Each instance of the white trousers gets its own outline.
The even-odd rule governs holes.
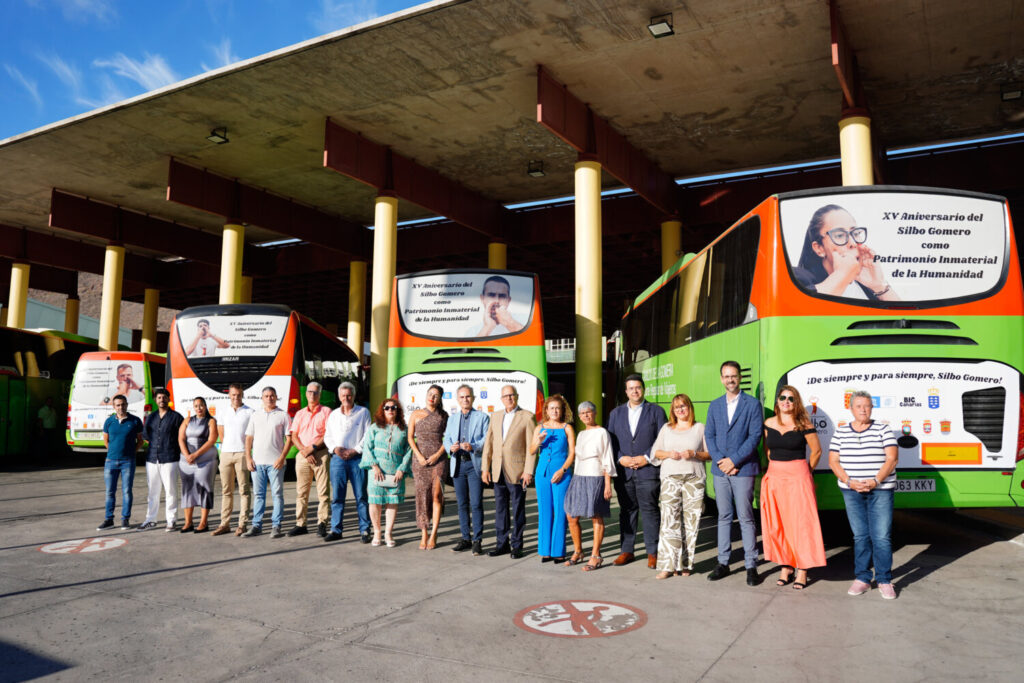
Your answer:
[[[147,461],[146,466],[148,485],[148,507],[145,522],[156,522],[159,506],[161,487],[164,489],[166,505],[165,510],[166,523],[170,525],[176,522],[177,507],[179,498],[179,467],[177,462],[163,463],[154,463]]]

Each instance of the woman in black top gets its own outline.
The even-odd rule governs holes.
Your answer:
[[[775,416],[765,421],[765,444],[770,466],[762,479],[760,506],[765,559],[783,565],[777,585],[785,586],[795,573],[794,589],[803,589],[807,583],[807,568],[826,565],[812,473],[822,454],[818,438],[795,387],[785,385],[779,391],[775,405]]]

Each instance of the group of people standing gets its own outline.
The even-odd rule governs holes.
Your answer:
[[[397,398],[384,399],[374,414],[354,403],[355,387],[345,382],[339,387],[339,408],[333,411],[319,403],[321,386],[313,381],[307,388],[307,405],[291,420],[276,404],[276,391],[269,386],[262,393],[262,411],[243,405],[241,386],[229,388],[230,408],[219,425],[198,397],[188,422],[169,408],[166,390],[155,391],[157,408],[143,423],[127,413],[124,396],[113,398],[114,412],[103,428],[108,445],[106,518],[100,529],[112,527],[118,474],[123,478],[122,528],[129,528],[134,452],[144,437],[148,440],[149,507],[142,529],[155,526],[161,486],[166,492],[167,531],[176,529],[176,479],[181,481],[186,531],[205,532],[212,507],[217,438],[221,440],[222,511],[214,536],[230,532],[235,481],[242,496],[236,535],[250,537],[261,534],[268,483],[273,497],[272,538],[282,537],[284,460],[292,446],[296,447],[296,523],[289,536],[306,534],[308,495],[315,481],[318,493],[317,532],[327,542],[341,539],[347,488],[353,487],[361,542],[395,547],[393,532],[398,506],[405,501],[406,475],[413,473],[420,549],[435,549],[444,505],[444,481],[454,484],[461,537],[451,550],[483,555],[483,487],[494,487],[496,544],[487,555],[523,557],[527,488],[535,481],[538,512],[538,554],[542,560],[593,571],[604,565],[600,551],[613,488],[619,504],[620,553],[612,563],[620,567],[633,561],[637,534],[642,521],[648,568],[657,569],[656,579],[692,575],[709,462],[718,510],[718,563],[707,576],[715,582],[731,574],[732,521],[739,520],[747,585],[758,585],[757,528],[753,509],[754,481],[760,470],[758,448],[763,437],[769,466],[761,485],[760,512],[765,560],[782,565],[777,585],[805,589],[808,569],[826,565],[812,474],[823,452],[797,389],[785,384],[777,393],[773,416],[764,421],[760,402],[740,389],[741,367],[729,360],[719,368],[725,394],[709,404],[706,423],[696,422],[693,401],[682,392],[672,398],[670,414],[644,399],[644,378],[630,374],[624,383],[628,401],[611,411],[606,429],[598,425],[595,404],[585,401],[576,408],[583,428],[577,435],[570,406],[560,394],[545,399],[541,423],[519,405],[515,386],[501,387],[502,409],[489,414],[474,408],[474,390],[466,384],[457,388],[458,413],[449,416],[442,408],[443,388],[429,386],[424,407],[406,417]],[[851,398],[853,420],[836,429],[828,460],[839,481],[853,533],[856,579],[847,592],[858,596],[870,589],[872,577],[884,599],[896,598],[891,580],[891,527],[897,444],[886,425],[871,420],[871,395],[856,391]],[[593,521],[593,549],[585,564],[581,518]],[[193,508],[200,507],[200,521],[194,526]],[[574,546],[566,553],[566,530]]]

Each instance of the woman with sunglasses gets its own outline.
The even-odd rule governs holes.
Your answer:
[[[661,429],[651,451],[654,457],[653,465],[660,467],[660,492],[659,503],[661,520],[657,556],[658,573],[655,578],[661,580],[675,575],[690,576],[693,570],[696,538],[705,495],[706,469],[704,463],[711,458],[704,441],[704,423],[695,422],[693,403],[685,393],[673,397],[668,421]]]
[[[785,384],[779,391],[775,403],[775,415],[765,421],[765,444],[769,465],[761,483],[760,507],[764,558],[782,565],[777,585],[784,586],[795,576],[794,589],[801,590],[807,586],[807,569],[825,566],[826,562],[814,488],[812,473],[822,454],[820,443],[797,390]]]
[[[899,297],[887,281],[884,273],[875,260],[875,252],[865,244],[869,229],[857,225],[851,214],[838,205],[830,204],[817,209],[809,223],[799,261],[793,273],[797,281],[806,289],[833,296],[876,301],[900,301]]]
[[[404,478],[411,466],[412,450],[408,440],[403,411],[397,400],[388,398],[381,403],[362,441],[360,468],[372,471],[367,482],[367,498],[373,531],[372,546],[381,546],[381,530],[380,526],[381,506],[385,509],[385,527],[384,540],[389,548],[395,547],[393,531],[398,505],[404,502],[405,484]]]

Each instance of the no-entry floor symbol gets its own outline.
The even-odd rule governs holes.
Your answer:
[[[574,638],[591,638],[617,635],[640,628],[647,622],[647,615],[637,608],[624,604],[595,600],[564,600],[544,603],[525,608],[515,615],[514,623],[525,630],[547,636]]]
[[[41,552],[53,554],[68,554],[89,553],[113,549],[122,546],[127,543],[126,539],[113,537],[104,537],[102,538],[76,539],[47,544],[39,548]]]

